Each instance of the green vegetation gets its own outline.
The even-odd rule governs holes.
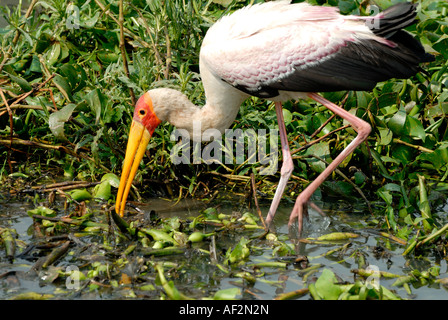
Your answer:
[[[68,205],[75,204],[82,217],[82,225],[107,247],[110,224],[95,220],[81,204],[93,198],[113,203],[135,101],[147,89],[164,86],[182,90],[194,103],[203,104],[205,99],[198,69],[198,55],[205,32],[219,17],[255,1],[189,1],[171,0],[93,1],[33,0],[29,10],[0,8],[9,25],[0,30],[0,163],[1,198],[17,195],[30,195],[49,179],[77,180],[68,190],[60,183],[44,194],[50,204],[54,192],[65,197]],[[380,84],[371,92],[340,92],[324,94],[326,98],[344,107],[370,123],[373,129],[368,141],[357,150],[321,188],[322,193],[350,203],[358,202],[362,198],[373,213],[372,223],[384,232],[384,237],[392,237],[403,245],[403,255],[418,255],[427,250],[439,250],[446,258],[448,219],[440,207],[446,202],[448,167],[448,17],[448,2],[425,0],[419,2],[418,22],[407,30],[421,40],[427,51],[437,56],[435,61],[422,67],[425,71],[408,80],[391,80]],[[160,196],[176,199],[191,197],[204,200],[220,198],[218,192],[224,190],[231,194],[251,193],[254,187],[259,191],[259,201],[271,199],[279,176],[257,176],[261,164],[213,165],[172,165],[169,154],[177,142],[170,140],[172,125],[162,124],[155,132],[134,183],[133,198]],[[353,139],[355,132],[349,127],[339,130],[344,123],[330,114],[327,110],[311,101],[286,102],[284,113],[295,164],[295,170],[285,196],[293,198]],[[122,221],[114,242],[136,239],[139,246],[146,243],[163,251],[170,247],[185,248],[174,236],[180,229],[173,228],[161,235],[148,225],[138,230]],[[333,275],[325,271],[310,293],[314,298],[341,297],[383,298],[387,291],[358,283],[343,287],[338,284],[327,288],[323,284],[334,284]],[[251,97],[242,107],[233,128],[276,128],[276,119],[273,104]],[[309,0],[313,4],[338,6],[343,14],[368,14],[368,1]],[[246,234],[231,247],[223,259],[231,265],[245,260],[254,249]],[[164,275],[163,266],[157,262],[146,262],[141,266],[158,274],[157,279],[168,298],[186,298]],[[30,215],[45,216],[47,234],[60,234],[82,226],[47,215],[45,207]],[[9,259],[15,255],[14,230],[0,227],[0,233]],[[193,226],[181,233],[199,243],[209,240],[215,230],[208,230],[201,235]],[[425,270],[427,276],[411,274],[400,284],[436,278]],[[293,254],[294,250],[287,244],[276,240],[275,253]],[[107,274],[104,264],[91,262],[88,273]],[[399,0],[376,0],[376,4],[384,9]],[[258,275],[240,273],[243,281],[254,282]],[[223,297],[234,297],[236,292],[220,292]],[[220,267],[225,273],[228,267],[221,261]],[[69,250],[65,242],[57,249]],[[58,259],[60,252],[56,252],[50,259]],[[285,298],[306,293],[296,292]],[[150,182],[152,188],[141,188]],[[28,197],[37,204],[39,199]],[[120,270],[119,261],[113,266]]]

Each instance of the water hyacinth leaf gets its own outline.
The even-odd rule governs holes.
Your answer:
[[[105,181],[109,182],[111,186],[117,188],[119,187],[119,183],[120,179],[119,178],[116,174],[111,173],[107,173],[103,175],[101,179],[101,182],[105,182]]]
[[[395,183],[389,183],[385,185],[384,186],[382,189],[388,191],[396,192],[400,192],[401,194],[402,190],[401,186]]]
[[[39,57],[35,54],[34,53],[32,60],[29,71],[37,73],[42,73],[41,64],[39,60]]]
[[[405,110],[404,107],[401,107],[392,118],[388,121],[387,125],[392,131],[395,135],[400,136],[404,133],[404,129],[406,121],[407,115]]]
[[[244,237],[243,236],[233,250],[228,249],[226,256],[226,263],[229,264],[233,264],[241,261],[245,259],[249,256],[250,252],[250,250],[247,245],[250,241]]]
[[[50,115],[48,124],[51,131],[56,138],[62,140],[67,140],[67,139],[64,133],[64,125],[70,118],[74,110],[76,109],[77,105],[75,104],[69,104],[60,110],[55,112]]]
[[[317,240],[323,241],[334,240],[344,240],[348,239],[355,238],[359,237],[359,235],[353,233],[347,232],[333,232],[335,233],[331,233],[323,235],[318,237]]]
[[[448,45],[448,35],[444,34],[439,39],[432,47],[444,56],[445,59],[448,59],[448,53],[446,49]]]
[[[54,86],[55,85],[56,86],[64,97],[66,99],[69,101],[73,101],[73,97],[71,92],[71,88],[66,78],[58,74],[57,73],[53,79]]]
[[[94,190],[93,195],[94,198],[99,199],[104,201],[108,200],[111,196],[111,185],[109,181],[104,181],[99,184],[95,186]]]
[[[206,238],[213,235],[214,233],[205,234],[201,232],[197,231],[189,235],[188,240],[189,241],[194,243],[195,242],[200,242],[204,240]]]
[[[46,61],[47,65],[51,66],[55,64],[58,61],[60,53],[61,53],[61,47],[60,43],[55,43],[47,53],[46,56]]]
[[[140,231],[144,232],[144,233],[149,235],[154,239],[152,240],[159,241],[168,242],[174,244],[174,245],[178,245],[177,241],[175,241],[173,237],[167,233],[163,231],[155,229],[147,228],[141,228]]]
[[[79,202],[87,200],[89,200],[93,197],[92,196],[87,190],[83,189],[76,189],[69,192],[68,193],[72,199]]]
[[[337,196],[347,197],[351,197],[352,196],[353,186],[349,183],[345,181],[334,181],[336,182],[331,181],[327,181],[322,184],[328,189],[329,193],[332,193]]]
[[[321,158],[324,159],[330,154],[329,142],[328,141],[324,141],[313,145],[309,148],[307,150],[306,154],[313,155]],[[307,159],[307,161],[312,169],[316,172],[320,173],[324,171],[326,167],[326,164],[322,161],[318,159],[314,158],[309,158],[311,159]]]
[[[283,111],[282,109],[285,125],[288,126],[292,121],[292,115],[290,111],[284,108],[283,107]]]
[[[14,76],[16,75],[9,74],[10,79],[14,82],[18,84],[22,89],[23,91],[27,91],[27,92],[32,90],[32,86],[31,85],[28,81],[19,76]]]
[[[34,215],[38,215],[46,217],[55,217],[57,213],[53,210],[47,207],[41,206],[37,207],[37,208],[30,210],[27,211],[27,214],[31,217]]]
[[[203,215],[205,219],[212,220],[219,220],[218,213],[217,209],[213,207],[208,207],[210,208],[207,208],[202,211],[202,215]]]
[[[229,288],[227,289],[223,289],[216,292],[213,297],[214,300],[231,300],[236,299],[237,296],[241,294],[241,290],[238,288]]]
[[[98,22],[98,18],[100,17],[101,13],[100,11],[97,11],[94,15],[88,18],[84,19],[81,20],[83,21],[80,21],[81,26],[84,28],[90,28],[94,27],[97,22]]]
[[[360,185],[361,185],[365,182],[367,178],[365,174],[361,172],[358,171],[354,173],[355,183],[355,184]]]
[[[371,94],[368,93],[363,91],[357,91],[355,92],[357,99],[358,107],[365,109],[367,108],[372,98]]]
[[[448,162],[448,147],[444,146],[442,146],[435,150],[431,153],[423,153],[418,156],[417,159],[420,160],[426,161],[433,165],[435,169],[439,170],[443,168]]]
[[[409,136],[413,137],[418,138],[424,142],[426,137],[426,134],[422,124],[419,120],[411,116],[407,116],[406,119],[405,127],[405,131]]]
[[[392,148],[392,153],[395,159],[400,160],[403,164],[407,164],[415,159],[414,157],[415,153],[415,149],[405,145],[401,144],[394,144]]]
[[[315,283],[315,287],[317,295],[322,299],[327,300],[337,300],[340,295],[342,291],[340,287],[335,283],[337,283],[337,279],[335,275],[331,270],[327,269],[323,269],[322,273],[319,277]]]
[[[71,63],[67,63],[58,68],[58,73],[60,74],[66,78],[69,86],[70,86],[71,90],[71,92],[75,92],[80,90],[81,89],[85,86],[85,81],[87,77],[84,70],[78,66]]]
[[[379,145],[389,145],[391,142],[393,138],[393,134],[392,131],[388,128],[378,128],[380,135]]]
[[[117,62],[120,56],[117,53],[108,51],[109,50],[104,50],[102,51],[97,53],[97,56],[99,60],[105,64],[108,64]]]
[[[106,110],[107,102],[105,97],[101,92],[99,89],[95,89],[86,94],[85,98],[94,114],[95,114],[95,123],[98,124],[103,114]],[[106,124],[109,121],[105,121]],[[103,121],[105,120],[107,119],[103,119]]]

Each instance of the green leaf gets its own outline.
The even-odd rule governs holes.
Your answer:
[[[48,124],[51,131],[56,138],[62,140],[67,140],[67,139],[64,133],[64,123],[67,122],[70,117],[77,106],[78,105],[72,104],[68,104],[62,109],[56,112],[55,112],[50,115]]]
[[[108,113],[107,100],[103,93],[98,89],[95,89],[86,94],[85,98],[91,109],[94,112],[95,116],[95,122],[97,125],[100,121],[101,118],[105,123],[109,122],[111,117]]]
[[[53,82],[60,91],[65,98],[70,101],[73,101],[72,93],[71,92],[71,88],[67,79],[61,76],[62,75],[55,74],[57,75],[53,78]]]
[[[41,206],[37,208],[30,210],[27,211],[27,214],[31,217],[34,215],[39,215],[47,217],[55,217],[56,215],[56,211],[46,207]]]
[[[250,242],[244,237],[242,237],[239,242],[232,251],[228,250],[226,256],[226,260],[225,260],[227,264],[233,264],[239,262],[243,260],[249,256],[250,251],[247,245]]]
[[[281,110],[283,111],[283,115],[285,124],[287,127],[292,121],[292,115],[290,111],[286,109]]]
[[[409,136],[418,138],[424,142],[426,137],[426,134],[422,124],[419,120],[411,116],[407,116],[406,119],[405,128],[404,126],[405,131]]]
[[[327,140],[313,145],[309,148],[307,149],[306,154],[309,155],[314,155],[321,158],[325,160],[328,155],[330,154],[329,141]],[[307,159],[307,161],[312,169],[316,172],[320,173],[321,172],[325,170],[326,166],[326,164],[322,161],[318,159],[314,158],[309,158],[311,159]]]
[[[407,115],[405,110],[402,106],[388,122],[387,125],[392,131],[395,135],[400,136],[404,133],[404,129],[406,121]]]
[[[379,145],[389,145],[391,142],[393,138],[393,134],[392,131],[388,128],[378,128],[380,135]]]
[[[120,178],[115,174],[111,173],[107,173],[101,178],[101,182],[105,182],[106,181],[110,183],[110,185],[116,188],[120,187],[119,186]]]
[[[39,60],[39,59],[38,55],[34,54],[32,60],[31,65],[29,70],[30,70],[31,72],[42,73],[41,64]]]
[[[74,200],[79,202],[91,199],[92,197],[92,196],[87,190],[83,189],[76,189],[69,192],[68,193],[71,197]]]
[[[414,160],[415,151],[416,150],[412,148],[402,144],[396,144],[398,145],[394,145],[391,151],[391,153],[395,159],[399,159],[402,163],[407,164]]]
[[[32,90],[32,87],[28,81],[19,76],[15,76],[11,74],[9,74],[10,79],[14,82],[18,84],[21,88],[22,90],[27,92]]]
[[[50,66],[54,65],[58,60],[61,52],[61,48],[60,43],[55,43],[51,48],[49,52],[47,53],[46,58],[46,63]]]
[[[424,153],[420,154],[417,158],[419,160],[427,161],[433,165],[437,170],[439,170],[448,163],[448,147],[444,146],[446,147],[440,147],[433,152],[431,153]]]
[[[93,194],[94,198],[101,199],[99,200],[107,201],[111,196],[111,183],[110,185],[109,181],[104,181],[99,184],[95,186]]]
[[[337,279],[335,275],[332,271],[328,269],[323,269],[322,273],[315,283],[316,292],[322,299],[327,300],[337,300],[342,291],[340,287],[335,283],[337,283]]]
[[[156,241],[168,242],[174,244],[174,245],[178,245],[177,241],[175,241],[173,237],[167,233],[163,231],[151,228],[142,228],[141,231],[149,235]]]
[[[241,294],[241,290],[238,288],[230,288],[226,289],[220,290],[215,293],[213,297],[214,300],[229,300],[236,299],[236,296],[240,294]]]

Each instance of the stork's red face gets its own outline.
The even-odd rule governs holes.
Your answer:
[[[123,215],[126,202],[131,186],[139,165],[142,159],[150,139],[155,129],[161,122],[154,112],[152,101],[148,93],[146,93],[139,98],[135,107],[133,119],[129,135],[125,158],[122,171],[119,188],[116,200],[116,205],[115,210],[121,217]]]

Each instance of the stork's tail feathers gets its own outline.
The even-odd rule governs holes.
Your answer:
[[[377,15],[373,17],[373,23],[368,25],[372,32],[377,35],[383,37],[387,39],[394,35],[398,31],[411,25],[415,23],[416,13],[416,9],[417,5],[412,3],[407,2],[405,3],[399,3],[388,8]]]
[[[418,64],[418,63],[434,61],[434,56],[426,52],[420,42],[412,37],[410,34],[402,30],[403,29],[415,23],[417,5],[409,2],[399,3],[388,8],[377,15],[370,21],[366,21],[366,23],[375,35],[380,36],[397,44],[401,52],[406,55],[415,59],[414,63]]]

